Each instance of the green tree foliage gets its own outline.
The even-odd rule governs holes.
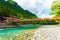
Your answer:
[[[60,16],[60,2],[58,1],[54,1],[51,7],[52,11],[51,14],[56,15],[53,17],[57,17]]]
[[[37,18],[35,14],[32,13],[27,10],[25,10],[22,8],[20,7],[22,6],[20,6],[15,2],[11,0],[6,0],[8,1],[2,0],[0,0],[0,15],[3,16],[8,16],[9,17],[11,15],[16,16],[18,18],[22,19],[26,19]]]
[[[53,17],[55,18],[59,18],[60,16],[60,1],[59,0],[55,0],[57,1],[54,1],[51,7],[52,11],[51,14],[56,16]],[[54,20],[60,24],[60,20],[56,19],[58,20]]]

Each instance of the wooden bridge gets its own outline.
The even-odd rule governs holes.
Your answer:
[[[26,19],[22,20],[15,17],[15,16],[12,16],[8,17],[3,17],[7,20],[3,20],[6,22],[16,22],[25,23],[29,23],[33,22],[31,23],[39,22],[48,21],[52,21],[56,20],[60,21],[60,18],[42,18],[30,19]]]
[[[33,23],[37,23],[45,21],[49,21],[47,22],[56,20],[60,21],[60,18],[43,18],[31,19],[26,19],[22,20],[15,18],[9,18],[5,21],[8,22],[19,22],[23,24],[28,24]]]
[[[34,22],[38,21],[42,21],[51,20],[49,21],[54,20],[60,20],[60,18],[45,18],[41,19],[43,18],[31,19],[26,19],[22,20],[15,18],[9,18],[5,21],[10,22],[33,22],[34,20]]]
[[[26,22],[24,23],[29,22],[38,22],[45,21],[50,20],[48,21],[56,20],[60,21],[60,17],[54,18],[42,18],[30,19],[26,19],[22,20],[15,17],[17,16],[14,16],[10,15],[10,17],[2,17],[7,20],[3,20],[6,22]],[[0,19],[1,19],[1,18],[0,17]]]
[[[35,19],[30,19],[20,20],[20,22],[33,22],[34,20],[34,22],[38,21],[42,21],[51,20],[60,20],[60,19],[52,18],[53,19],[47,18],[43,18],[45,19],[39,18]]]

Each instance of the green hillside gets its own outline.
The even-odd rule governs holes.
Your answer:
[[[37,16],[36,15],[32,13],[27,10],[23,10],[25,9],[21,8],[21,6],[19,6],[16,2],[12,1],[8,0],[10,1],[0,0],[0,16],[8,16],[9,17],[11,15],[18,17],[16,18],[24,19],[28,19],[37,18]]]

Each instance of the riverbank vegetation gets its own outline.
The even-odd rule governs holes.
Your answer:
[[[57,18],[56,23],[57,21],[60,25],[60,0],[55,0],[52,4],[51,8],[52,12],[49,14],[54,15],[53,18]]]

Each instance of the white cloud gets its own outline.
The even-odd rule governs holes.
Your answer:
[[[30,0],[16,0],[18,1],[14,0],[17,2],[19,2],[17,3],[25,9],[35,8],[37,6],[35,5],[37,0],[32,0],[34,1]]]
[[[26,9],[36,14],[38,17],[41,17],[41,16],[43,17],[42,15],[44,15],[44,18],[46,15],[45,15],[46,13],[43,14],[42,11],[46,9],[46,10],[50,10],[50,6],[51,6],[53,0],[15,0],[19,5],[22,6],[22,8]],[[47,17],[51,17],[48,14]],[[42,15],[41,14],[42,14]],[[41,16],[40,15],[41,15]]]
[[[46,14],[41,14],[43,15],[39,17],[41,18],[51,18],[52,16]]]
[[[44,0],[46,1],[42,2],[43,6],[46,8],[50,8],[51,5],[53,0]]]

